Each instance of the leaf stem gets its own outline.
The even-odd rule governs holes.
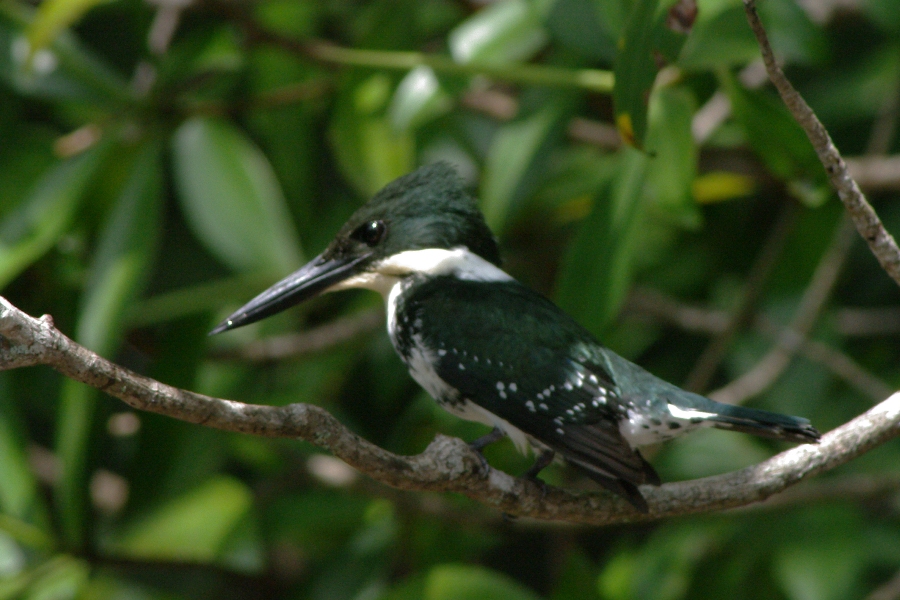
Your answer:
[[[233,3],[217,2],[209,5],[217,12],[241,27],[249,40],[259,43],[270,44],[317,61],[345,66],[406,70],[421,66],[427,66],[438,72],[467,76],[484,75],[514,83],[552,87],[573,87],[600,93],[611,93],[614,85],[613,72],[596,69],[573,69],[562,67],[528,64],[460,63],[445,55],[406,51],[393,51],[345,48],[320,40],[300,40],[271,30],[259,24],[246,9]]]
[[[614,82],[613,72],[594,69],[572,69],[542,65],[519,64],[457,63],[450,56],[417,52],[369,50],[347,48],[321,42],[314,42],[306,45],[306,54],[321,61],[343,65],[406,70],[425,65],[438,72],[460,75],[484,75],[516,83],[553,87],[575,87],[601,93],[611,93]]]

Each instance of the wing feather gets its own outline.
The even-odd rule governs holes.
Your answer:
[[[594,360],[584,349],[596,348],[597,342],[573,320],[545,298],[517,283],[479,282],[439,277],[417,285],[402,306],[419,340],[436,355],[435,373],[464,398],[495,414],[557,452],[601,484],[628,499],[642,511],[647,507],[636,487],[641,484],[658,484],[659,479],[654,470],[620,434],[617,422],[626,416],[616,385],[600,360]]]

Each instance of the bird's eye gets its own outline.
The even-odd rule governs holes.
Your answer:
[[[353,234],[354,238],[359,240],[372,247],[378,244],[382,239],[386,231],[386,227],[383,221],[379,220],[374,220],[364,224],[355,230]]]

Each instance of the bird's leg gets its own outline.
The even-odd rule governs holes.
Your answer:
[[[548,449],[544,449],[538,455],[535,462],[528,470],[523,473],[522,478],[533,482],[539,486],[541,490],[541,500],[546,496],[547,488],[544,481],[537,478],[538,473],[553,462],[555,455],[555,451]],[[504,512],[503,519],[508,522],[513,522],[517,520],[517,516]],[[537,452],[538,448],[533,448]]]
[[[498,427],[494,427],[491,432],[469,443],[470,448],[471,448],[480,454],[485,447],[503,438],[506,434]]]
[[[494,427],[494,429],[489,433],[469,443],[469,447],[476,452],[480,459],[485,470],[486,471],[490,469],[490,466],[483,454],[483,449],[487,446],[503,438],[506,434],[498,427]]]
[[[537,457],[533,465],[523,473],[522,477],[536,482],[542,485],[543,481],[537,479],[537,476],[541,471],[552,463],[555,457],[555,451],[550,449],[544,449]]]
[[[542,499],[546,494],[546,483],[542,480],[536,477],[541,471],[552,463],[555,457],[555,451],[548,449],[544,449],[537,457],[533,465],[523,473],[522,478],[529,480],[535,483],[541,488],[542,494]]]

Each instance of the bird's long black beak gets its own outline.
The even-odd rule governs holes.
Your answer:
[[[358,265],[370,257],[366,254],[361,256],[353,256],[341,258],[324,258],[324,254],[318,256],[297,271],[281,280],[254,298],[214,328],[209,335],[213,335],[259,321],[313,297],[354,274]]]

